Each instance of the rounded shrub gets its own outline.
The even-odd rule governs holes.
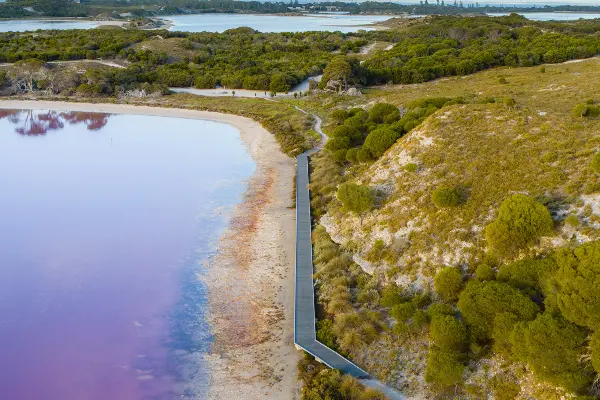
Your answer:
[[[380,128],[373,131],[369,134],[365,140],[363,147],[367,149],[375,159],[381,157],[385,152],[385,151],[393,145],[399,137],[399,134],[395,131],[390,129],[384,128]]]
[[[351,183],[343,183],[338,187],[337,196],[342,203],[345,210],[353,212],[358,215],[360,215],[372,209],[374,204],[374,193],[369,187]]]
[[[449,207],[453,207],[459,205],[460,201],[460,197],[458,192],[456,188],[452,188],[443,186],[438,188],[434,190],[431,196],[432,201],[436,206],[440,208]]]
[[[461,351],[465,346],[467,342],[467,332],[464,324],[452,316],[446,315],[441,315],[432,319],[429,330],[429,336],[434,345],[442,349]]]
[[[540,237],[551,233],[553,229],[553,221],[549,211],[544,205],[525,195],[521,194],[517,194],[511,196],[503,201],[500,206],[498,216],[495,220],[486,226],[485,235],[488,245],[502,255],[510,255],[532,244]]]
[[[458,268],[450,267],[446,267],[437,272],[434,278],[434,283],[435,291],[448,301],[452,301],[457,299],[463,282],[462,274]]]
[[[337,109],[339,110],[335,110],[331,113],[331,117],[337,124],[341,123],[346,119],[348,118],[348,112],[345,110]]]
[[[385,103],[376,103],[369,111],[369,118],[376,123],[383,123],[386,116],[392,114],[399,113],[398,108],[394,105],[389,103]]]
[[[587,243],[575,249],[561,249],[556,253],[555,258],[559,268],[556,274],[556,280],[558,287],[557,300],[559,309],[565,318],[581,326],[585,326],[593,330],[600,330],[600,284],[600,241]]]
[[[415,314],[415,309],[411,302],[405,302],[395,305],[391,310],[390,314],[397,322],[401,323],[405,323]]]
[[[462,381],[462,377],[465,366],[462,362],[463,355],[458,352],[454,351],[443,350],[436,347],[430,347],[425,374],[425,381],[436,385],[445,386],[452,386]]]

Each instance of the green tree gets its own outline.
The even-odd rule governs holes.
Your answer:
[[[382,156],[388,148],[390,148],[396,141],[399,137],[398,133],[390,129],[384,128],[380,128],[373,131],[369,134],[365,140],[363,147],[367,149],[371,153],[372,157],[376,159]]]
[[[429,337],[433,344],[441,349],[453,350],[458,351],[462,351],[467,343],[467,332],[464,324],[452,316],[448,315],[441,315],[433,318],[430,325]]]
[[[441,208],[446,207],[450,207],[457,206],[460,202],[460,197],[457,189],[443,186],[438,188],[434,190],[431,196],[432,201],[436,206]]]
[[[496,314],[493,321],[493,326],[492,335],[494,352],[506,356],[512,356],[512,348],[511,337],[515,326],[519,321],[519,317],[512,313],[508,312],[501,312]]]
[[[319,85],[321,88],[325,88],[331,80],[339,82],[338,90],[346,90],[347,84],[352,72],[352,68],[345,56],[341,55],[333,58],[327,65],[323,71],[323,76]]]
[[[562,249],[557,252],[555,257],[559,268],[556,274],[556,282],[558,286],[557,301],[559,309],[567,319],[579,325],[588,327],[594,330],[600,329],[600,241],[587,243],[575,249]]]
[[[369,116],[372,121],[378,124],[383,123],[386,117],[391,114],[399,114],[398,108],[394,105],[389,103],[376,103],[369,111]]]
[[[338,187],[337,196],[342,203],[345,210],[354,212],[356,214],[362,217],[364,213],[369,211],[373,208],[375,197],[372,189],[366,186],[359,185],[352,183],[343,183]]]
[[[440,294],[446,301],[452,301],[457,299],[463,282],[462,274],[458,268],[450,267],[445,267],[436,273],[434,280],[434,285],[436,292]]]
[[[591,382],[591,378],[580,361],[583,349],[587,336],[585,332],[574,324],[560,317],[556,317],[547,312],[538,316],[534,321],[530,322],[521,330],[523,337],[513,336],[514,340],[523,341],[517,348],[525,353],[516,354],[519,359],[526,361],[535,374],[543,379],[562,386],[570,390],[578,391],[587,386]]]
[[[405,323],[413,316],[415,312],[415,308],[410,301],[394,305],[390,313],[390,315],[398,322]]]
[[[463,357],[461,353],[454,351],[442,350],[432,345],[429,350],[425,375],[425,381],[431,383],[442,386],[450,386],[455,385],[462,381],[462,377],[464,369],[464,365],[462,361]]]
[[[501,266],[498,273],[498,280],[506,282],[515,287],[524,290],[534,290],[541,293],[545,287],[548,280],[552,278],[558,268],[558,266],[552,257],[547,257],[539,259],[527,258],[512,263],[506,264]]]
[[[276,74],[271,77],[270,88],[269,86],[270,91],[275,92],[275,93],[280,92],[287,93],[290,89],[291,88],[286,79],[285,75],[281,74]]]
[[[482,282],[477,280],[473,280],[468,282],[465,288],[460,294],[458,302],[458,307],[470,331],[472,337],[477,340],[485,340],[491,338],[496,315],[502,312],[508,312],[513,314],[521,321],[528,321],[534,319],[541,309],[527,296],[522,293],[517,289],[503,282],[494,281]]]
[[[335,110],[331,113],[331,117],[336,123],[340,124],[343,123],[344,120],[348,118],[348,113],[346,110],[338,109],[339,110]]]
[[[494,270],[490,265],[483,263],[477,267],[475,274],[476,278],[482,281],[487,281],[492,280],[495,278],[495,274]]]
[[[517,251],[526,247],[532,244],[540,237],[551,233],[553,229],[553,220],[547,208],[526,195],[520,194],[515,194],[504,200],[501,205],[499,210],[498,217],[491,223],[487,225],[485,231],[486,239],[491,248],[492,248],[502,255],[512,255]]]

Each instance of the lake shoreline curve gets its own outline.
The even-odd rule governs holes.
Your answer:
[[[208,354],[189,355],[193,364],[193,357],[202,357],[210,375],[207,399],[215,400],[243,398],[280,399],[299,399],[301,387],[296,378],[297,363],[300,356],[293,343],[294,270],[295,246],[295,215],[292,196],[295,171],[295,160],[283,154],[274,136],[257,122],[247,117],[207,111],[121,104],[89,103],[76,103],[56,101],[0,100],[0,109],[48,109],[60,111],[91,112],[197,119],[225,123],[235,127],[256,165],[255,171],[250,179],[242,202],[234,207],[228,227],[219,240],[216,254],[200,277],[207,285],[209,297],[208,321],[215,339]],[[197,389],[193,380],[185,385],[191,393]]]

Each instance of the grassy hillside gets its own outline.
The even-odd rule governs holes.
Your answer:
[[[586,61],[527,68],[490,70],[465,77],[449,78],[416,85],[390,86],[369,90],[360,98],[318,96],[301,100],[304,106],[320,112],[333,144],[312,160],[313,209],[320,225],[314,234],[317,289],[322,310],[318,323],[320,339],[344,353],[382,379],[410,395],[478,399],[490,396],[499,399],[592,398],[598,394],[592,382],[598,377],[590,360],[600,356],[592,337],[598,326],[579,316],[600,312],[600,292],[578,286],[600,278],[598,245],[600,237],[600,160],[600,121],[597,117],[600,70],[597,58]],[[371,202],[349,201],[349,188],[338,189],[343,182],[354,183],[371,192]],[[381,155],[372,136],[382,138],[381,131],[399,139]],[[356,128],[363,139],[350,132],[352,153],[342,147],[340,137]],[[367,147],[371,156],[357,161],[355,155]],[[381,101],[393,104],[386,116],[381,114]],[[586,118],[574,108],[587,102],[583,109],[591,109]],[[508,221],[506,231],[497,228]]]

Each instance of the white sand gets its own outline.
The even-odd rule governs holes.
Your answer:
[[[259,123],[244,117],[205,111],[113,104],[70,103],[66,102],[0,100],[0,108],[23,109],[42,109],[160,116],[201,119],[227,123],[237,128],[257,166],[242,204],[235,208],[229,228],[219,241],[219,252],[205,277],[209,290],[210,309],[209,318],[216,341],[206,360],[210,368],[210,386],[208,398],[228,400],[245,399],[296,399],[300,397],[300,384],[297,380],[297,362],[302,354],[294,349],[293,337],[295,212],[291,207],[295,161],[281,153],[273,135],[266,131]],[[192,381],[189,388],[194,389]]]

